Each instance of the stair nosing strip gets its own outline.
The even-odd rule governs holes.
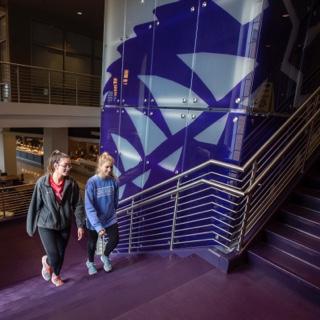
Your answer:
[[[282,253],[287,255],[294,259],[298,260],[299,262],[307,264],[309,266],[319,270],[320,272],[320,267],[316,266],[311,263],[300,258],[294,255],[282,250],[282,249],[277,247],[273,245],[269,245],[272,247],[277,250],[282,252]]]
[[[296,279],[302,281],[302,282],[307,284],[310,286],[311,286],[317,290],[319,290],[319,287],[318,287],[314,284],[303,278],[296,273],[291,271],[284,267],[270,260],[251,251],[251,254],[255,255],[257,258],[262,259],[268,264],[273,266],[278,270],[285,272],[285,273],[290,274],[296,277]]]
[[[286,237],[276,232],[269,229],[267,229],[266,232],[270,232],[276,235],[277,236],[287,240],[287,241],[298,244],[304,248],[305,248],[318,253],[320,254],[320,252],[319,252],[308,246],[306,246],[306,245],[292,239]],[[300,231],[300,230],[293,228],[291,228],[289,225],[288,227],[290,228],[295,230]],[[306,234],[310,235],[309,234],[302,231],[301,231],[302,233]],[[317,238],[318,240],[318,237]]]
[[[300,215],[298,215],[294,213],[285,211],[286,214],[293,215],[298,218],[302,219],[315,224],[320,226],[320,223],[313,220],[311,220]]]
[[[287,207],[291,205],[290,204],[294,206],[295,207],[299,207],[305,209],[309,211],[312,211],[318,214],[320,214],[320,209],[319,211],[303,205],[292,203],[288,202],[290,203],[287,206]],[[286,208],[286,205],[285,205],[281,208],[284,209]]]

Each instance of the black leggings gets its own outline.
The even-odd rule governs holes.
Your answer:
[[[70,236],[70,227],[60,231],[39,227],[38,226],[38,230],[42,243],[47,255],[47,261],[49,265],[53,268],[54,275],[59,275],[61,270],[64,259],[65,250]]]
[[[108,240],[104,253],[105,256],[109,256],[110,254],[114,249],[117,245],[119,241],[119,237],[118,224],[116,223],[106,228],[105,228],[108,238]],[[94,230],[88,230],[88,258],[89,262],[94,262],[94,256],[96,248],[96,244],[98,237],[98,233]]]

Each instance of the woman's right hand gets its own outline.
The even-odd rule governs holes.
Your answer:
[[[99,231],[98,235],[101,236],[105,235],[106,233],[105,229],[103,229]]]

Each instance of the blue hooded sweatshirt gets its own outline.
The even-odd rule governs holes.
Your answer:
[[[86,220],[87,228],[91,230],[95,230],[97,232],[114,224],[117,222],[116,214],[116,210],[118,203],[118,185],[115,179],[107,177],[108,178],[102,178],[97,175],[93,175],[87,182],[85,192],[85,209],[87,218]]]

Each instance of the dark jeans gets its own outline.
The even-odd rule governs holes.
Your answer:
[[[61,270],[64,259],[65,250],[70,236],[70,228],[65,229],[60,231],[44,228],[38,227],[38,230],[42,243],[47,255],[47,261],[49,265],[53,268],[54,275],[59,275]]]
[[[119,238],[118,223],[114,224],[109,227],[105,228],[108,238],[108,240],[104,253],[105,256],[109,256],[110,254],[114,249],[117,245],[119,241]],[[88,259],[90,262],[94,262],[94,256],[96,248],[96,244],[98,237],[98,233],[94,230],[88,230]]]

